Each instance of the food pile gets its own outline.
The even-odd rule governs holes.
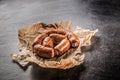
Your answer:
[[[52,58],[56,56],[60,56],[64,54],[64,53],[70,49],[70,47],[74,48],[78,47],[80,42],[78,37],[77,36],[77,35],[72,32],[67,31],[62,29],[51,29],[53,30],[48,30],[48,31],[37,36],[34,40],[32,44],[33,49],[33,53],[34,53],[39,56],[45,58]]]

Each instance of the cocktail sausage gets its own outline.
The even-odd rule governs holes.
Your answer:
[[[45,38],[49,35],[45,33],[41,34],[39,34],[34,40],[32,44],[32,46],[36,45],[37,44],[42,44],[42,43],[44,39]]]
[[[78,35],[73,34],[75,33],[69,32],[65,35],[67,35],[67,37],[70,41],[72,47],[78,47],[80,42],[78,37],[76,36]]]
[[[52,38],[48,37],[46,37],[43,41],[42,45],[46,47],[50,47],[53,48],[53,42]]]
[[[54,47],[55,55],[61,55],[65,52],[70,48],[70,43],[68,39],[66,38],[62,40],[59,44]]]
[[[50,33],[50,36],[53,40],[54,44],[58,44],[59,43],[64,39],[66,38],[64,35],[52,33],[51,35]]]
[[[33,52],[37,55],[41,57],[48,58],[53,58],[54,56],[54,49],[52,48],[46,47],[39,44],[36,44],[33,48]]]

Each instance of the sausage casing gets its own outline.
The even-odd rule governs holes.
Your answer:
[[[70,43],[68,39],[66,38],[62,40],[59,44],[54,47],[55,55],[61,55],[65,52],[70,48]]]
[[[66,38],[64,35],[52,33],[51,35],[50,33],[50,36],[53,40],[54,44],[58,44],[59,43],[64,39]]]
[[[70,42],[72,47],[78,47],[80,42],[79,39],[76,34],[72,33],[73,32],[69,32],[66,34],[68,39],[69,39]]]
[[[52,38],[48,37],[46,37],[43,41],[42,45],[46,47],[50,47],[53,48],[53,42]]]
[[[42,44],[44,38],[45,38],[49,35],[45,33],[38,35],[33,41],[32,46],[36,45],[37,44]]]
[[[41,57],[48,58],[53,58],[54,56],[54,49],[52,48],[46,47],[39,44],[36,44],[33,48],[33,52],[37,55]]]
[[[71,32],[66,31],[61,29],[53,29],[48,31],[45,33],[43,33],[37,36],[34,40],[32,44],[33,52],[34,53],[39,56],[45,58],[52,58],[56,55],[61,56],[59,55],[63,55],[66,51],[68,51],[70,47],[78,47],[80,42],[79,39],[76,34],[75,34]]]

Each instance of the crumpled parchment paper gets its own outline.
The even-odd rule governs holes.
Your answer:
[[[91,45],[91,37],[99,30],[97,29],[92,31],[88,29],[83,29],[77,26],[77,27],[74,33],[76,33],[80,40],[80,44],[78,48],[72,48],[68,50],[65,54],[59,57],[55,57],[51,59],[46,59],[36,56],[32,53],[32,49],[31,44],[35,37],[40,34],[45,32],[47,30],[52,29],[50,28],[57,29],[64,29],[70,31],[72,31],[73,26],[71,22],[63,21],[55,23],[52,24],[48,24],[42,23],[41,22],[35,23],[26,27],[20,28],[18,32],[19,44],[18,43],[19,52],[17,53],[12,54],[11,56],[14,61],[18,62],[21,66],[25,66],[30,62],[35,63],[42,67],[47,68],[53,68],[64,69],[68,69],[81,64],[84,60],[85,54],[80,54],[82,53],[81,51],[81,47],[83,46],[87,46]]]

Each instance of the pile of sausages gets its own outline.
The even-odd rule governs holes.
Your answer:
[[[33,52],[34,53],[39,56],[45,58],[53,58],[55,56],[59,56],[63,55],[66,51],[70,49],[70,47],[76,48],[77,47],[78,47],[80,42],[78,37],[72,32],[67,31],[62,29],[53,29],[51,30],[50,30],[46,32],[39,35],[34,39],[32,44]]]

